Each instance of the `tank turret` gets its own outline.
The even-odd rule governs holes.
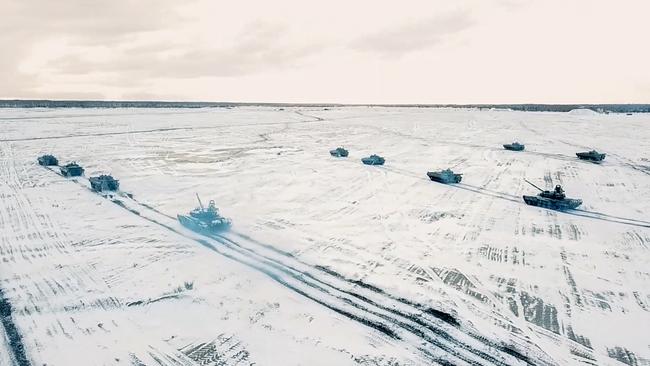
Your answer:
[[[47,154],[45,155],[39,156],[37,160],[39,164],[39,165],[46,166],[54,166],[58,165],[58,160],[55,156]]]
[[[525,145],[518,142],[514,142],[510,144],[504,144],[503,146],[506,150],[517,151],[522,151],[525,149]]]
[[[215,201],[211,200],[207,208],[204,207],[197,193],[197,199],[199,203],[198,207],[190,211],[188,215],[177,215],[179,222],[184,226],[194,231],[205,233],[216,233],[228,229],[231,225],[231,220],[220,215],[215,203]]]
[[[427,176],[433,181],[446,184],[453,183],[457,183],[461,182],[462,178],[462,174],[455,173],[450,169],[443,170],[430,172],[427,172]]]
[[[67,177],[79,176],[83,175],[84,171],[83,167],[82,167],[75,162],[70,162],[60,168],[61,174]]]
[[[600,153],[595,150],[590,150],[592,151],[584,152],[580,152],[576,153],[576,155],[579,159],[583,160],[587,160],[595,162],[600,162],[604,160],[606,156],[606,154],[604,153]]]
[[[336,149],[330,150],[330,154],[335,157],[347,157],[349,153],[348,150],[345,149],[341,147],[337,147]]]
[[[532,196],[524,195],[523,198],[526,204],[546,208],[557,210],[575,209],[582,204],[582,200],[578,199],[567,198],[563,189],[560,185],[557,185],[553,191],[543,190],[527,180],[525,181],[540,191],[540,193],[536,196]]]
[[[382,165],[385,163],[385,159],[382,157],[374,154],[367,157],[365,157],[361,159],[362,162],[367,165]]]
[[[92,189],[98,192],[107,191],[117,191],[119,188],[119,181],[115,179],[110,175],[99,175],[101,176],[90,177],[89,179]]]

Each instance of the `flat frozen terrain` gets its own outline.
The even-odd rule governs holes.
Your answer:
[[[561,113],[365,107],[330,108],[244,108],[225,109],[0,109],[0,313],[0,365],[409,365],[650,365],[650,115],[605,115],[584,111]],[[208,238],[180,227],[175,216],[197,206],[195,192],[205,201],[213,199],[234,225],[229,232]],[[570,197],[584,200],[579,210],[562,213],[525,205],[520,195],[537,193],[524,179],[548,189],[560,183]],[[44,153],[56,154],[61,164],[75,160],[87,170],[84,177],[69,180],[35,162]],[[109,197],[91,192],[86,177],[108,172],[120,180],[121,191]],[[443,185],[429,181],[425,172],[449,167],[464,174],[461,184]],[[609,154],[601,165],[578,160],[574,153],[594,148]],[[387,158],[384,166],[364,166],[359,159],[374,152]],[[527,144],[524,152],[505,151],[501,145],[516,140]],[[349,158],[332,158],[327,151],[341,145],[350,150]]]

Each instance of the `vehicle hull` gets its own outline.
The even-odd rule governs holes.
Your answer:
[[[220,221],[214,221],[209,223],[186,215],[182,215],[178,214],[177,217],[180,223],[187,228],[193,231],[206,234],[212,234],[222,232],[228,230],[231,226],[230,220],[224,218]]]
[[[331,156],[336,157],[347,157],[349,154],[349,152],[345,150],[330,150],[330,152]]]
[[[446,184],[456,183],[460,183],[462,179],[462,175],[458,174],[454,174],[453,176],[444,176],[438,173],[434,172],[428,172],[427,175],[432,181],[441,183]]]
[[[67,168],[63,167],[59,170],[61,170],[61,174],[67,177],[82,176],[84,172],[84,169],[80,167],[78,168]]]
[[[522,151],[526,148],[525,147],[524,145],[519,145],[505,144],[503,145],[504,149],[512,151]]]
[[[46,155],[44,156],[42,156],[37,159],[39,165],[46,166],[54,166],[58,165],[58,161],[55,157]]]
[[[597,162],[603,161],[607,155],[603,153],[599,154],[594,154],[586,153],[578,152],[580,153],[576,153],[576,155],[579,159],[583,160],[587,160]]]
[[[385,163],[385,159],[381,158],[382,159],[363,158],[361,160],[363,164],[368,165],[382,165]]]
[[[578,199],[572,199],[568,198],[561,200],[547,198],[536,196],[530,196],[524,195],[523,199],[526,204],[533,206],[541,207],[556,210],[568,210],[576,208],[582,204],[582,200]]]
[[[106,191],[115,191],[119,190],[119,181],[115,180],[110,181],[91,178],[90,179],[91,188],[95,191],[99,192]]]

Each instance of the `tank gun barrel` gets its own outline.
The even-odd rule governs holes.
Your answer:
[[[196,196],[199,203],[201,209],[204,210],[204,207],[202,203],[198,194],[197,192],[196,195]]]
[[[525,181],[540,191],[544,192],[543,191],[543,190],[537,186],[526,179],[524,179]]]

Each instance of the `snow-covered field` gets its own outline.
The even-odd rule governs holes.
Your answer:
[[[320,108],[246,108],[226,109],[0,109],[0,299],[11,305],[11,315],[3,318],[0,330],[14,326],[22,339],[10,341],[5,330],[0,338],[0,364],[33,365],[464,365],[650,365],[650,115],[604,115],[581,111],[558,113],[372,107]],[[205,201],[212,199],[234,223],[230,233],[204,238],[178,225],[176,216],[197,206],[195,192]],[[90,192],[87,178],[67,179],[35,163],[38,155],[54,153],[62,164],[74,160],[86,168],[86,176],[109,172],[120,180],[121,192],[109,198]],[[524,205],[520,195],[537,193],[524,179],[546,188],[562,183],[568,195],[585,201],[579,210],[563,213]],[[464,174],[462,183],[450,186],[431,182],[425,172],[449,167]],[[609,154],[601,165],[577,160],[575,152],[593,148]],[[359,159],[373,153],[386,157],[386,166],[364,166]],[[526,152],[504,151],[501,144],[516,140],[526,143]],[[350,150],[349,158],[332,158],[327,150],[342,145]]]

